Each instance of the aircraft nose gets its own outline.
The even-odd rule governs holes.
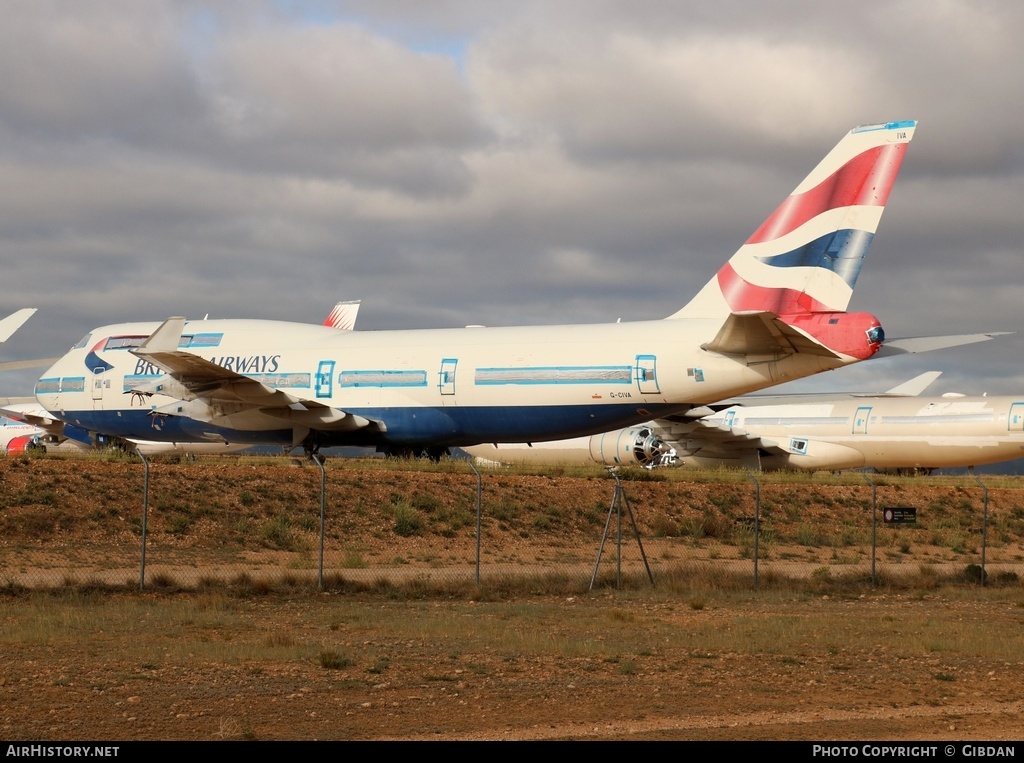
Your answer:
[[[46,402],[52,401],[53,397],[60,391],[60,381],[62,374],[62,369],[65,364],[66,356],[59,359],[43,372],[37,380],[34,389],[34,395],[39,403],[45,408],[47,407]]]

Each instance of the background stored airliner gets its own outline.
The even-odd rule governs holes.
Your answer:
[[[970,467],[1012,460],[1024,456],[1024,396],[916,396],[922,386],[939,375],[933,371],[883,394],[809,394],[793,396],[752,396],[701,409],[694,409],[681,417],[651,421],[644,425],[586,438],[537,444],[531,448],[516,444],[480,445],[465,448],[473,456],[490,462],[539,464],[568,463],[716,468],[725,466],[770,470],[840,470],[868,467],[883,471],[933,471],[940,468]]]
[[[89,449],[92,445],[99,448],[118,447],[131,451],[137,450],[146,455],[182,454],[186,455],[231,453],[243,450],[251,446],[245,443],[152,441],[109,437],[103,433],[91,433],[67,426],[41,407],[35,399],[23,398],[0,399],[0,439],[0,452],[11,454],[35,449],[60,448],[68,451]],[[362,300],[346,300],[337,302],[324,321],[323,325],[346,331],[354,330]],[[9,318],[0,322],[0,336],[4,326]],[[33,310],[21,320],[22,324],[31,314]]]
[[[689,304],[665,320],[596,325],[355,332],[299,324],[249,320],[190,321],[180,316],[157,323],[105,326],[91,332],[37,381],[36,398],[46,410],[75,428],[116,437],[171,442],[275,443],[315,451],[323,446],[363,445],[391,453],[426,453],[437,458],[450,447],[489,441],[538,441],[603,432],[686,411],[691,407],[868,359],[882,350],[884,334],[874,315],[844,312],[916,124],[912,121],[862,126],[850,131]],[[896,353],[915,347],[891,342],[885,348]],[[989,337],[951,338],[950,345]]]

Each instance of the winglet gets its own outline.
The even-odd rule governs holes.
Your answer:
[[[931,371],[924,373],[890,389],[885,394],[888,396],[918,396],[941,375],[942,371]]]
[[[24,308],[13,313],[0,321],[0,342],[5,342],[38,310],[35,308]]]
[[[140,352],[148,353],[165,352],[174,352],[178,350],[186,319],[183,315],[166,319],[137,349],[136,354]]]

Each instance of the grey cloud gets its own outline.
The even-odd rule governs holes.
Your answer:
[[[854,297],[854,307],[877,313],[891,335],[1016,329],[1022,320],[1016,293],[1024,275],[1019,243],[1024,127],[1019,99],[1024,7],[998,2],[866,2],[851,6],[793,1],[752,9],[748,3],[446,2],[427,11],[421,3],[357,2],[7,4],[0,36],[0,190],[0,257],[14,298],[42,308],[0,358],[38,347],[43,354],[61,353],[93,325],[186,313],[318,321],[338,298],[362,298],[361,329],[657,318],[675,311],[694,293],[850,127],[859,122],[914,118],[921,123]],[[1024,381],[1013,345],[989,345],[865,369],[866,390],[912,377],[917,362],[940,364],[952,379],[993,379],[992,394]],[[848,371],[815,381],[845,387]]]

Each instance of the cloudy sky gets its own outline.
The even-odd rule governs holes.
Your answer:
[[[60,355],[95,325],[182,315],[320,322],[338,299],[363,299],[359,329],[591,322],[665,317],[686,303],[847,130],[861,123],[913,119],[920,122],[850,307],[878,314],[889,336],[1024,330],[1024,4],[999,1],[913,0],[748,3],[549,1],[139,2],[7,0],[0,32],[0,234],[4,314],[29,305],[40,312],[0,350],[0,360]],[[882,389],[932,367],[945,373],[933,390],[1024,394],[1023,336],[967,348],[860,365],[805,382],[800,389]],[[29,395],[36,373],[5,373],[0,394]]]

